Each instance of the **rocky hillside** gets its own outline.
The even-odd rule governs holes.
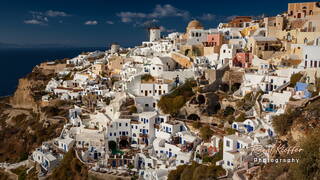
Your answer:
[[[298,158],[300,163],[283,163],[275,164],[273,163],[265,165],[262,170],[258,179],[264,179],[268,180],[279,179],[277,180],[286,179],[291,179],[295,180],[306,179],[320,179],[320,118],[320,98],[316,98],[304,106],[289,110],[288,112],[275,118],[273,122],[275,129],[279,135],[279,139],[283,144],[287,144],[291,146],[299,146],[303,151],[299,153],[294,154],[289,157],[283,157],[277,154],[277,158]]]
[[[44,90],[45,86],[54,74],[50,72],[46,72],[36,67],[32,72],[25,77],[19,80],[19,84],[16,91],[13,96],[0,99],[0,162],[6,161],[9,162],[15,162],[26,159],[32,150],[41,144],[41,142],[51,139],[59,135],[66,120],[67,110],[70,104],[60,101],[55,101],[48,103],[50,105],[43,105],[40,100],[42,95],[45,94]]]

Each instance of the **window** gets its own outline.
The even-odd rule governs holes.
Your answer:
[[[307,59],[307,53],[305,56],[305,59]]]
[[[114,133],[114,136],[116,136],[116,133]]]
[[[229,147],[230,147],[230,141],[228,140],[226,140],[226,146]]]
[[[110,136],[112,136],[112,133],[110,133]]]
[[[126,123],[126,128],[128,125],[128,123]]]
[[[120,128],[121,127],[121,123],[119,123]]]

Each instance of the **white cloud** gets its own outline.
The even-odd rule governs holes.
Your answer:
[[[91,20],[87,21],[83,24],[88,25],[97,25],[98,23],[98,21],[94,20]]]
[[[119,17],[120,17],[122,22],[124,23],[128,23],[139,20],[144,19],[153,19],[157,18],[157,19],[161,18],[170,17],[181,17],[185,19],[187,19],[190,17],[190,13],[187,11],[178,9],[169,4],[165,4],[167,5],[157,5],[151,13],[131,12],[122,12],[115,14]]]
[[[70,15],[62,11],[59,11],[49,10],[44,12],[36,11],[29,11],[29,12],[32,17],[30,20],[25,20],[24,23],[29,24],[47,24],[49,21],[49,17],[52,18],[59,17],[63,17],[70,16]]]
[[[206,21],[211,21],[215,19],[216,17],[216,15],[208,13],[204,14],[198,18],[201,20]]]
[[[134,20],[132,19],[139,18],[146,18],[147,16],[148,15],[143,13],[127,12],[121,12],[116,15],[120,17],[122,22],[125,23],[131,22]]]
[[[112,25],[115,23],[112,21],[106,21],[107,24]]]
[[[31,19],[29,20],[25,20],[24,23],[27,24],[39,24],[39,25],[44,23],[40,21],[35,19]]]
[[[60,11],[49,10],[45,12],[46,15],[50,17],[62,17],[71,16],[65,12],[61,11]]]
[[[151,14],[148,15],[153,18],[171,17],[178,17],[189,18],[189,14],[190,15],[188,11],[178,9],[169,4],[167,4],[162,6],[157,4],[154,10]]]
[[[160,28],[161,32],[164,32],[171,33],[176,31],[176,29],[168,29],[163,26],[158,27]]]

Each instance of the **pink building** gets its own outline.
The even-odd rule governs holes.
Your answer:
[[[252,53],[240,52],[238,54],[237,52],[233,60],[233,66],[246,68],[250,67],[252,63],[253,55]]]
[[[217,34],[208,34],[207,37],[207,41],[203,43],[204,45],[204,46],[208,47],[217,46],[221,46],[223,42],[223,35],[219,33],[215,33]]]

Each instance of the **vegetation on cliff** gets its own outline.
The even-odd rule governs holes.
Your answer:
[[[194,87],[196,86],[196,82],[193,80],[187,80],[184,84],[178,87],[171,93],[167,95],[161,97],[160,102],[159,100],[158,107],[165,113],[170,114],[174,116],[178,114],[179,111],[192,96],[194,95],[193,88]]]
[[[190,165],[182,165],[178,166],[176,170],[170,171],[169,175],[168,176],[168,180],[210,180],[208,179],[213,180],[218,179],[219,176],[223,176],[225,173],[225,172],[222,167],[213,165],[209,165],[209,166],[196,163],[197,162],[194,162]]]
[[[47,179],[50,180],[72,180],[74,179],[79,180],[83,180],[88,179],[88,168],[77,159],[76,156],[75,152],[72,148],[68,153],[65,154],[63,159],[60,163],[59,166],[54,169],[52,173]]]
[[[299,180],[302,179],[320,179],[320,132],[319,128],[320,116],[320,99],[313,101],[305,107],[292,110],[282,115],[275,117],[273,121],[273,125],[280,138],[287,139],[288,144],[292,146],[297,144],[303,150],[299,153],[293,154],[288,158],[294,158],[299,159],[299,163],[288,163],[268,164],[264,166],[260,175],[260,179],[264,179],[268,180],[275,179],[281,177],[285,179]],[[292,136],[297,134],[298,133],[304,134],[298,141],[294,140]]]

